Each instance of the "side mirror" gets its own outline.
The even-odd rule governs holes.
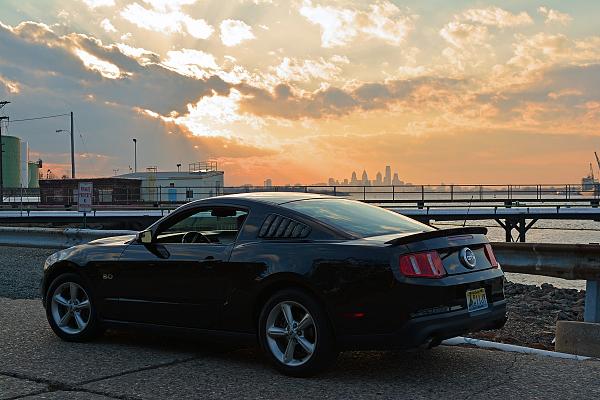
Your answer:
[[[140,243],[145,244],[151,244],[152,242],[152,231],[148,230],[146,230],[138,233],[138,239]]]

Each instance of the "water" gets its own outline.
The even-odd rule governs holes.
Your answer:
[[[550,243],[579,244],[600,243],[600,222],[593,221],[571,220],[540,220],[526,233],[526,241],[532,243]],[[478,221],[467,221],[465,226],[484,226],[488,228],[488,236],[491,241],[496,241],[501,242],[505,241],[505,231],[493,220],[482,220]],[[463,222],[443,222],[441,221],[434,224],[438,227],[451,227],[462,226]],[[512,232],[516,237],[516,231]]]

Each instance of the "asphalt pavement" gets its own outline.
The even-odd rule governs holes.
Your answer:
[[[25,298],[28,291],[19,292],[5,286],[14,279],[5,279],[11,271],[1,266],[0,293],[12,294],[11,298],[0,296],[0,399],[225,399],[411,399],[492,399],[496,398],[529,399],[600,399],[600,361],[576,361],[470,348],[440,346],[432,350],[411,352],[348,352],[342,354],[333,369],[317,377],[310,379],[287,378],[272,369],[258,350],[215,346],[198,339],[162,336],[138,332],[110,332],[92,343],[66,343],[57,338],[49,328],[40,300]],[[6,262],[4,249],[0,248],[0,265]],[[36,275],[30,272],[21,274],[22,279]],[[31,282],[19,287],[26,288],[36,285]]]
[[[0,246],[0,297],[13,298],[26,298],[31,299],[40,297],[39,290],[39,286],[42,275],[42,270],[45,259],[57,250],[26,248],[6,247]]]

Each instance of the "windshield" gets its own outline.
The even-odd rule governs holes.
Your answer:
[[[405,233],[431,231],[433,228],[389,210],[357,201],[342,199],[307,199],[281,204],[281,206],[307,215],[334,227],[358,237],[366,237],[397,233]]]

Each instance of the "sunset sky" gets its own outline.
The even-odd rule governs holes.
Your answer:
[[[0,99],[12,102],[2,110],[12,119],[75,112],[77,161],[79,176],[111,176],[114,168],[125,174],[133,163],[133,138],[138,138],[138,170],[154,165],[164,172],[195,161],[216,160],[225,172],[225,185],[260,184],[268,177],[276,184],[326,182],[329,177],[342,179],[366,169],[372,179],[389,164],[406,181],[417,183],[576,183],[586,174],[600,144],[600,3],[596,1],[393,1],[163,0],[2,0],[0,15]],[[58,174],[69,171],[69,137],[54,131],[68,128],[68,117],[24,123],[11,123],[7,131],[28,141],[34,158],[41,158]]]

